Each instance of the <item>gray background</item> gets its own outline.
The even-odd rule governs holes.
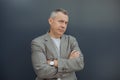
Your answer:
[[[35,76],[36,76],[33,70],[31,62],[31,50],[30,46],[31,42],[32,39],[43,34],[47,32],[49,27],[47,20],[49,16],[50,12],[56,8],[64,8],[68,10],[70,17],[70,19],[66,33],[75,36],[84,55],[85,59],[85,66],[84,70],[77,72],[77,74],[78,80],[120,80],[120,1],[118,0],[0,0],[0,80],[34,80]]]

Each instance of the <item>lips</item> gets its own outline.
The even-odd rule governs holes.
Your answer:
[[[64,32],[64,30],[62,29],[57,29],[61,32]]]

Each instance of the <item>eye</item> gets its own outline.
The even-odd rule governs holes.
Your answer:
[[[62,23],[68,24],[68,22],[63,20],[60,20],[57,22]]]
[[[60,20],[57,22],[64,23],[64,21],[62,20]]]
[[[65,24],[68,24],[68,22],[65,22]]]

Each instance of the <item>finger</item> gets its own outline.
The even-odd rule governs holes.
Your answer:
[[[80,54],[80,52],[78,51],[74,53]]]
[[[74,50],[70,53],[74,53],[78,51]]]

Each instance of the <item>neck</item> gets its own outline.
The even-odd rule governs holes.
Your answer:
[[[54,35],[53,33],[49,32],[49,35],[54,38],[61,38],[61,36],[59,35]]]

